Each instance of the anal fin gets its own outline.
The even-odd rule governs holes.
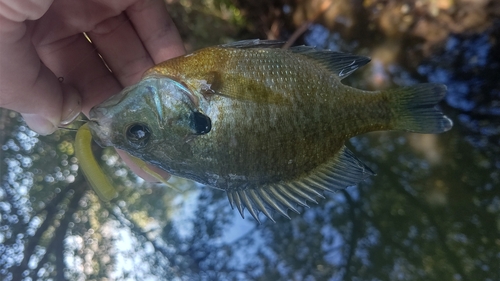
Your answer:
[[[249,210],[250,214],[260,223],[258,216],[259,211],[263,213],[274,222],[274,220],[269,211],[274,211],[279,213],[288,218],[287,210],[290,209],[295,212],[300,213],[294,206],[298,205],[307,206],[306,202],[308,201],[316,203],[315,198],[325,198],[321,195],[323,191],[329,191],[334,192],[356,184],[374,174],[368,167],[355,157],[353,153],[344,146],[340,151],[337,156],[327,163],[322,165],[314,170],[308,175],[288,182],[284,181],[255,187],[248,186],[244,189],[239,190],[237,189],[228,191],[228,197],[232,206],[235,204],[243,218],[243,212],[245,208]],[[241,200],[233,200],[237,198]]]

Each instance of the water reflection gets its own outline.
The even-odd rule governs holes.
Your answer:
[[[497,42],[500,38],[499,23],[482,34],[471,36],[452,36],[448,39],[444,52],[429,62],[421,65],[418,69],[419,73],[427,77],[429,81],[447,84],[450,94],[446,98],[447,104],[455,109],[457,114],[457,121],[462,123],[463,129],[467,130],[466,138],[479,148],[492,149],[499,153],[500,135],[500,91],[500,87],[497,75],[499,70],[500,53]]]
[[[420,64],[416,72],[407,66],[375,57],[374,62],[345,82],[357,87],[366,88],[415,83],[421,79],[448,84],[449,93],[442,107],[456,121],[453,130],[443,135],[423,135],[394,132],[374,133],[351,139],[350,147],[378,175],[336,194],[327,194],[327,199],[309,208],[298,207],[302,214],[291,214],[291,221],[276,214],[276,224],[264,219],[259,226],[246,212],[247,219],[241,219],[237,211],[231,209],[223,192],[206,188],[182,179],[174,179],[182,192],[170,190],[161,185],[147,184],[128,172],[110,150],[101,151],[107,170],[120,192],[120,197],[108,204],[99,201],[90,190],[79,172],[72,145],[74,133],[61,131],[50,137],[38,137],[23,125],[16,115],[0,109],[0,117],[4,128],[1,132],[0,244],[0,276],[2,280],[100,280],[104,277],[120,280],[466,280],[500,280],[500,200],[499,105],[500,29],[496,26],[479,35],[449,37],[443,52]],[[341,36],[315,24],[305,36],[306,43],[338,50],[361,53],[369,51],[355,41],[343,43]]]

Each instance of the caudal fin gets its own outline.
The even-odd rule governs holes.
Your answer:
[[[392,123],[395,130],[401,130],[422,133],[441,133],[449,130],[453,127],[453,122],[434,106],[446,95],[446,85],[430,83],[388,90],[386,93],[390,99],[394,118]]]

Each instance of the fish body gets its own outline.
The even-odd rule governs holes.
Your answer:
[[[258,221],[258,210],[271,218],[270,210],[276,210],[287,217],[287,210],[314,200],[325,190],[335,191],[357,183],[373,173],[344,146],[345,141],[356,135],[377,130],[403,130],[424,133],[441,133],[451,128],[453,122],[433,107],[445,95],[445,85],[425,84],[392,90],[371,92],[357,89],[342,84],[341,80],[359,67],[369,62],[369,58],[300,46],[286,50],[278,48],[280,44],[274,41],[249,40],[208,48],[160,63],[146,72],[142,80],[91,110],[89,127],[95,139],[101,146],[113,146],[127,151],[134,156],[176,175],[227,191],[231,205],[236,206],[242,215],[245,207]]]

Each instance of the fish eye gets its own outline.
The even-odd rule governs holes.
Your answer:
[[[126,134],[126,136],[129,142],[133,145],[137,147],[143,147],[148,143],[151,133],[150,129],[147,125],[140,123],[135,123],[127,127]]]
[[[191,114],[191,127],[194,131],[195,134],[200,135],[209,133],[211,129],[211,119],[207,116],[199,112],[196,111]]]

